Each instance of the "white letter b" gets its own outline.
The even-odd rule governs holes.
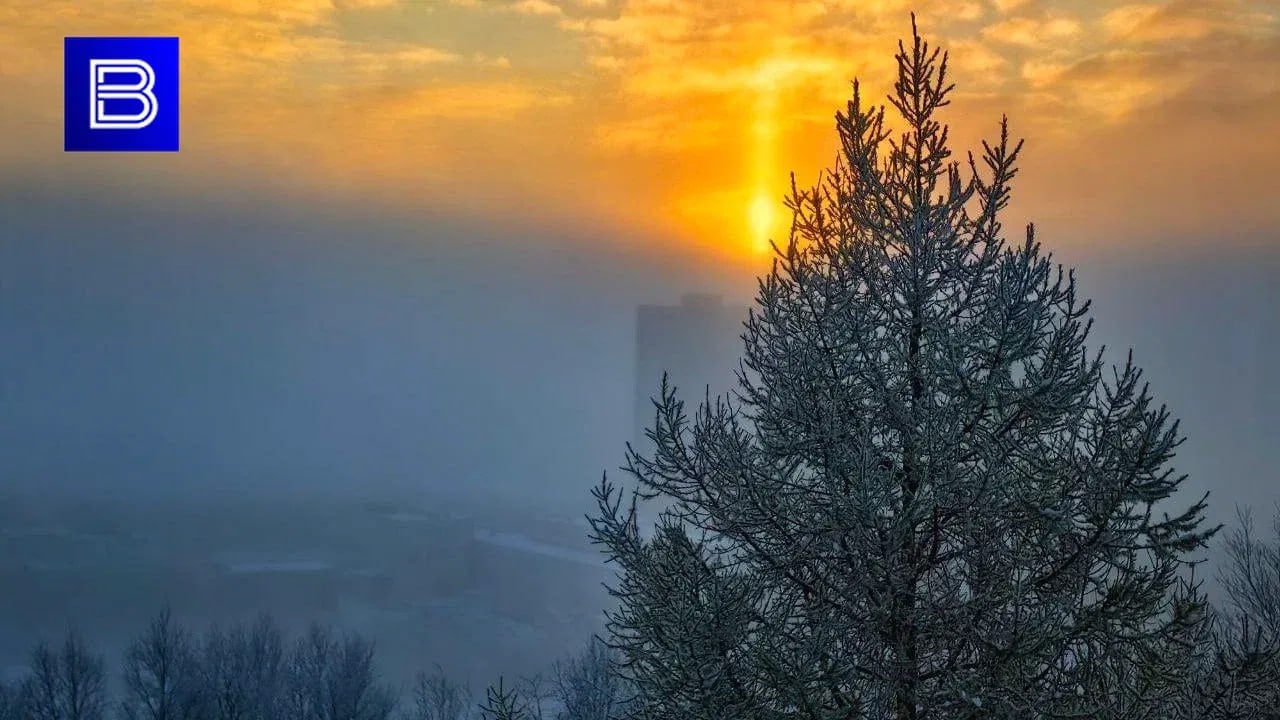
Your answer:
[[[150,64],[140,59],[90,59],[90,80],[89,105],[91,129],[143,129],[153,122],[158,112],[158,102],[154,93],[155,73]],[[105,105],[107,100],[132,100],[143,104],[138,113],[108,113]],[[131,74],[137,78],[137,83],[106,83],[107,74]]]

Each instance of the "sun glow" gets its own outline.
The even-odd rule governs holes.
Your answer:
[[[753,242],[752,249],[758,253],[768,252],[770,246],[771,234],[774,228],[777,216],[775,207],[776,201],[770,196],[763,192],[757,192],[751,200],[748,211],[748,222]]]
[[[772,65],[767,64],[758,71],[756,80],[757,92],[754,121],[752,127],[752,179],[752,188],[747,212],[748,224],[752,240],[752,249],[757,253],[763,253],[768,251],[777,216],[775,205],[777,201],[769,190],[776,185],[777,177],[778,95],[777,73]]]

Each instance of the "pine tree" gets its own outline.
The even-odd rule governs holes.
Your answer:
[[[528,703],[523,700],[520,693],[514,689],[506,687],[504,679],[500,677],[496,686],[491,686],[487,689],[485,702],[479,707],[481,716],[485,720],[532,720],[534,715]]]
[[[691,416],[664,378],[646,455],[628,448],[626,471],[638,483],[630,495],[606,479],[598,489],[592,537],[620,567],[608,627],[624,676],[638,691],[641,718],[1155,718],[1185,687],[1185,643],[1204,627],[1204,602],[1183,571],[1214,530],[1203,527],[1204,498],[1170,515],[1165,512],[1185,478],[1170,466],[1182,438],[1169,412],[1154,400],[1131,358],[1118,367],[1107,364],[1102,349],[1088,348],[1089,304],[1076,293],[1075,276],[1043,252],[1030,225],[1023,241],[1007,241],[1002,224],[1020,149],[1001,120],[999,138],[963,163],[953,160],[939,110],[948,104],[947,56],[920,39],[913,17],[913,39],[897,48],[897,81],[888,99],[905,129],[895,137],[888,129],[884,107],[865,107],[857,81],[846,110],[836,115],[840,157],[815,188],[791,190],[792,233],[758,287],[757,305],[745,323],[743,364],[734,394],[704,401]],[[658,526],[641,531],[637,507],[661,502]]]

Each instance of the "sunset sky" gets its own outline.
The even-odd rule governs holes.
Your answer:
[[[948,117],[962,148],[995,131],[1002,111],[1028,142],[1015,219],[1035,219],[1055,244],[1274,243],[1280,218],[1280,7],[1273,0],[1194,0],[1135,4],[1102,0],[822,0],[771,2],[724,0],[166,0],[145,1],[7,0],[0,2],[0,174],[7,183],[102,184],[193,195],[236,191],[299,201],[416,208],[588,227],[748,257],[786,226],[779,199],[792,169],[809,184],[834,153],[833,113],[847,98],[856,75],[878,102],[890,77],[895,39],[910,31],[909,11],[917,12],[923,34],[951,50],[958,91]],[[130,156],[62,154],[61,52],[64,35],[179,35],[182,59],[182,151],[176,155]]]

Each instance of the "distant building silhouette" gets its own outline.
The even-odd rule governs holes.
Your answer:
[[[691,415],[709,385],[712,396],[723,393],[735,386],[735,371],[742,353],[741,335],[748,310],[744,307],[725,305],[719,295],[692,293],[683,296],[679,305],[642,305],[637,309],[634,432],[633,442],[638,448],[649,446],[644,432],[652,427],[655,415],[652,399],[659,394],[661,379],[665,370]]]

